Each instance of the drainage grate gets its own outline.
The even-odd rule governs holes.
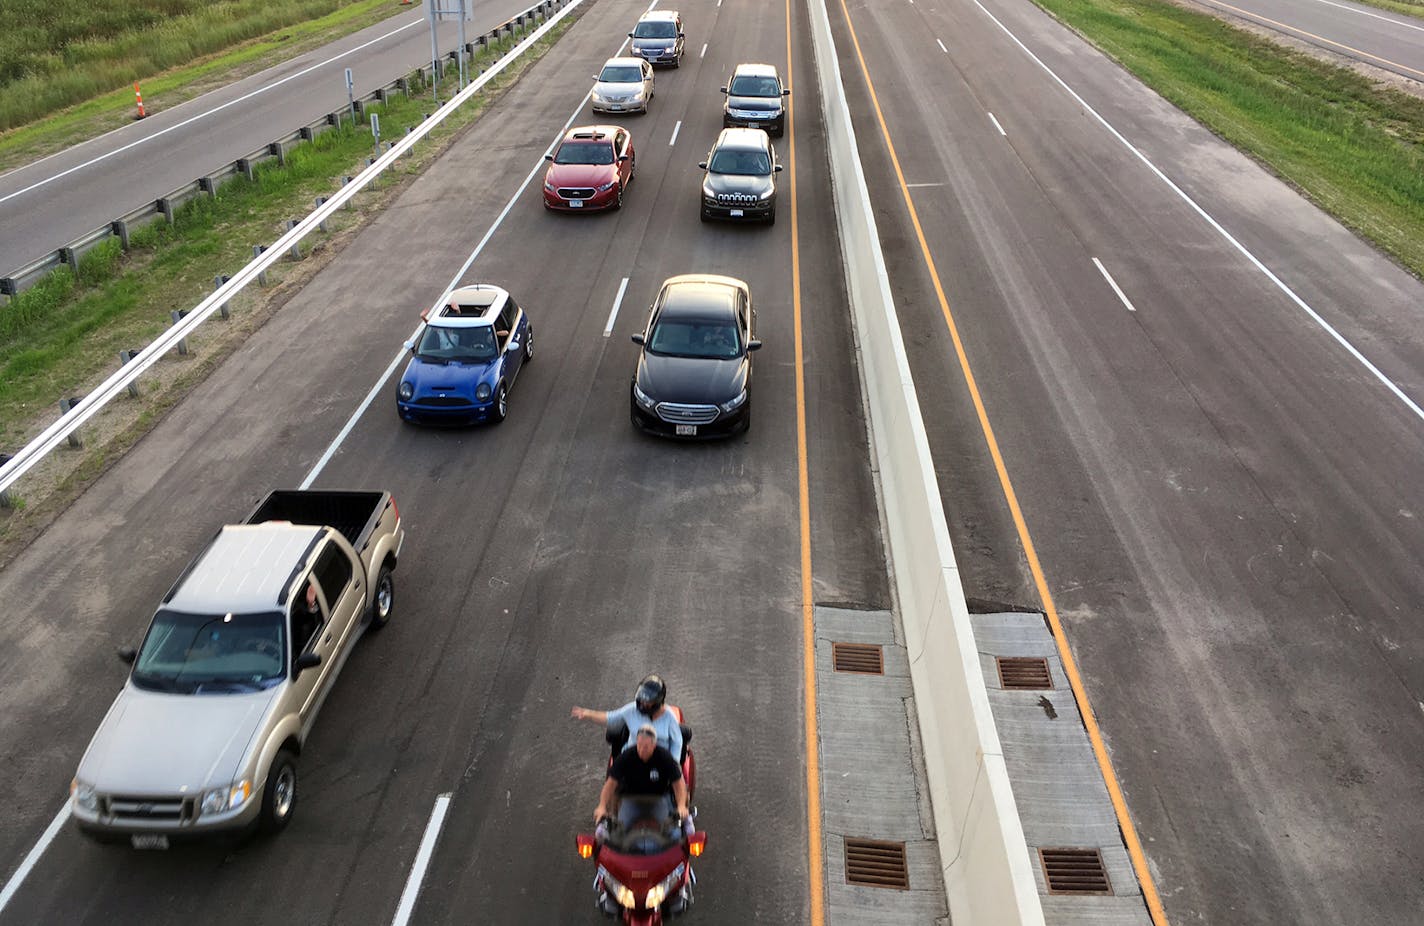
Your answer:
[[[832,652],[834,671],[883,675],[883,658],[882,647],[878,645],[836,642],[832,644]]]
[[[904,843],[845,838],[846,881],[852,885],[905,889],[909,887]]]
[[[1113,894],[1099,849],[1069,848],[1040,848],[1039,855],[1050,894],[1094,895]]]
[[[1002,688],[1012,690],[1028,690],[1049,689],[1053,687],[1047,659],[1042,657],[997,657],[996,661]]]

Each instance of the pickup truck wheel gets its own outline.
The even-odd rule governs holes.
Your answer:
[[[388,622],[393,611],[395,599],[393,573],[389,566],[383,566],[379,573],[376,581],[370,629],[374,631],[383,628]]]
[[[295,808],[297,793],[297,766],[295,757],[290,751],[282,750],[277,755],[269,771],[263,794],[260,822],[263,832],[271,834],[281,831],[288,825]]]

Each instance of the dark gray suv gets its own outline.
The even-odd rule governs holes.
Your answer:
[[[698,165],[705,170],[701,193],[701,218],[704,222],[715,218],[761,220],[774,225],[776,208],[776,173],[782,170],[766,131],[759,129],[729,128],[722,130],[707,159]]]
[[[724,127],[738,127],[761,128],[778,137],[784,133],[786,114],[784,100],[791,91],[783,86],[775,66],[767,64],[744,63],[736,66],[727,86],[720,89],[728,97],[724,105]]]

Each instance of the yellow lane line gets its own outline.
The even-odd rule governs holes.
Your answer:
[[[1103,777],[1126,845],[1153,921],[1158,926],[1166,926],[1167,918],[1133,823],[1107,753],[1098,724],[1071,652],[1032,540],[999,448],[955,321],[907,185],[845,1],[840,0],[850,35],[881,131],[929,273],[1003,491],[1054,636],[1056,645]]]
[[[789,96],[786,100],[786,121],[791,201],[792,286],[796,391],[799,523],[802,605],[804,704],[808,830],[807,846],[811,919],[812,926],[821,926],[825,923],[823,856],[815,666],[814,607],[812,578],[806,401],[802,318],[794,106]],[[785,0],[786,39],[786,82],[794,87],[791,0]]]
[[[1323,37],[1307,31],[1231,5],[1220,0],[1206,0],[1209,4],[1227,9],[1243,17],[1269,24],[1287,32],[1294,33],[1375,61],[1391,67],[1399,68],[1424,79],[1424,72],[1336,41]]]

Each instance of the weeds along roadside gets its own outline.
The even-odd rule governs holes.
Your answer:
[[[1088,40],[1162,96],[1209,129],[1262,164],[1414,274],[1424,278],[1424,99],[1395,90],[1349,69],[1276,44],[1209,15],[1159,0],[1034,0],[1040,6]]]
[[[215,275],[230,274],[251,260],[253,245],[271,243],[284,233],[284,221],[308,215],[316,197],[334,193],[344,176],[355,175],[375,152],[368,124],[354,127],[348,123],[288,150],[285,167],[270,161],[256,167],[253,181],[237,178],[219,187],[215,196],[196,198],[177,211],[173,225],[158,220],[131,233],[131,250],[122,253],[115,239],[80,259],[76,274],[59,269],[0,307],[0,451],[12,453],[59,417],[59,400],[87,393],[119,366],[118,351],[142,348],[171,323],[170,311],[192,307],[212,292]],[[248,286],[231,301],[231,319],[214,316],[188,339],[189,354],[170,353],[138,380],[139,396],[116,398],[82,428],[83,449],[57,448],[10,491],[11,507],[0,507],[0,565],[6,561],[139,437],[325,264],[416,175],[422,172],[514,82],[553,46],[580,14],[575,10],[351,201],[354,208],[334,212],[325,231],[304,239],[302,261],[283,260],[268,270],[269,286]],[[392,95],[385,104],[368,104],[368,111],[379,114],[383,138],[397,139],[434,109],[428,85],[422,92],[413,78],[410,98]],[[474,58],[470,73],[476,74],[523,39],[517,34],[494,42]],[[449,97],[455,81],[449,71],[441,83],[442,96]]]

